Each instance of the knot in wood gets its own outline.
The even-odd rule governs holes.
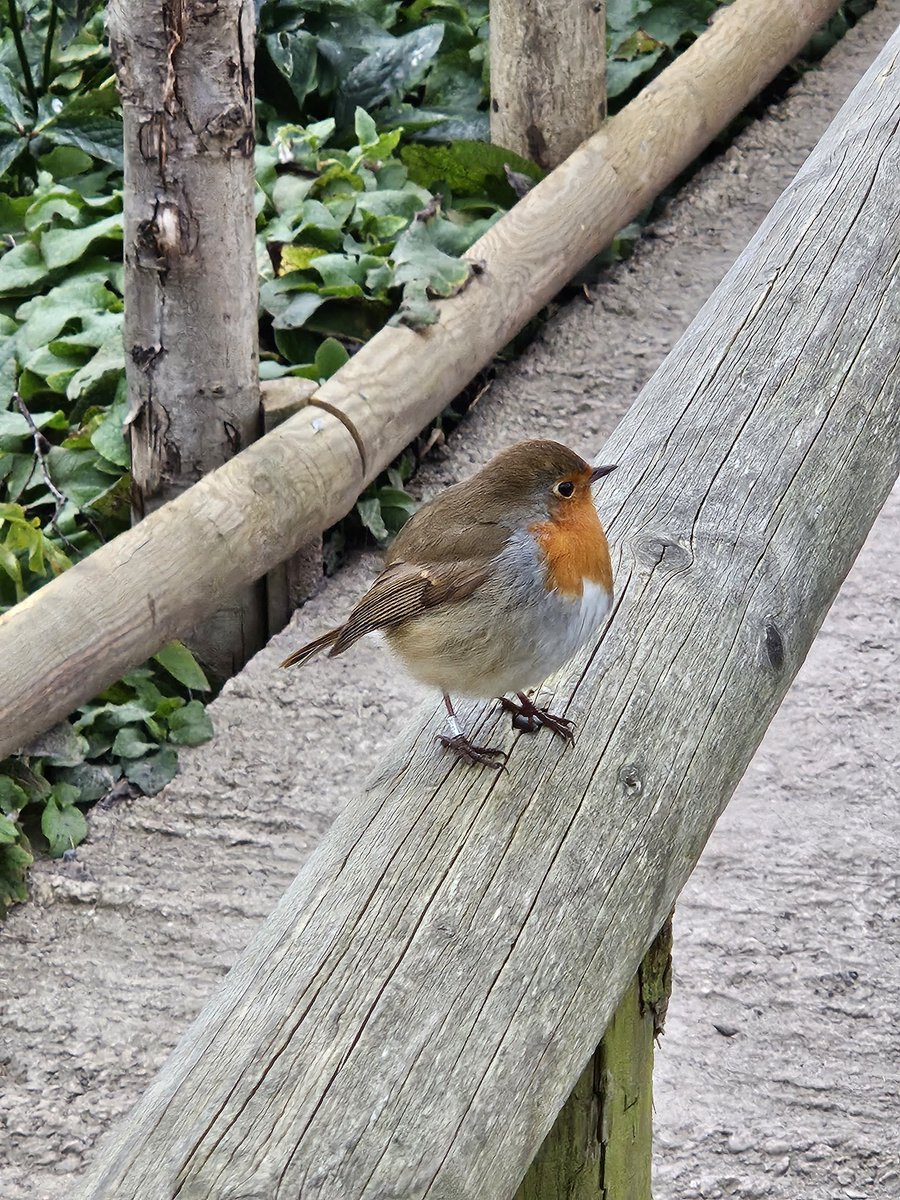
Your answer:
[[[779,672],[783,669],[785,656],[783,639],[780,630],[774,622],[768,621],[765,627],[763,642],[763,646],[766,662],[772,670]]]
[[[190,212],[184,197],[177,199],[157,199],[152,218],[138,225],[135,241],[139,261],[142,266],[164,269],[175,259],[190,255],[196,250],[199,234],[197,223]]]
[[[651,534],[642,545],[646,555],[654,568],[662,567],[668,570],[682,570],[692,563],[693,557],[690,550],[665,535],[657,534]]]
[[[643,787],[643,782],[640,771],[637,764],[633,763],[629,763],[624,765],[619,769],[618,778],[624,789],[627,795],[635,797],[641,794]]]

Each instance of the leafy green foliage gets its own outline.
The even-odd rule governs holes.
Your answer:
[[[303,123],[334,117],[340,139],[351,132],[357,107],[370,112],[381,129],[404,128],[410,136],[427,135],[431,140],[486,139],[488,135],[487,98],[487,0],[416,0],[406,5],[393,0],[268,0],[260,8],[260,33],[257,63],[257,93],[265,107],[282,118]]]
[[[634,92],[673,60],[675,56],[704,31],[712,15],[720,5],[718,0],[607,0],[607,93],[611,111],[616,111]]]
[[[280,126],[272,130],[272,145],[258,150],[260,185],[264,198],[259,207],[262,273],[261,305],[271,319],[269,353],[264,375],[293,374],[318,380],[322,370],[342,365],[336,356],[324,364],[315,357],[325,340],[334,338],[350,345],[364,341],[388,320],[423,326],[437,319],[433,298],[452,295],[466,285],[472,267],[459,258],[502,212],[504,205],[479,193],[455,195],[446,184],[433,193],[410,179],[408,168],[396,154],[402,130],[379,134],[372,116],[357,108],[354,127],[356,142],[345,151],[331,146],[336,126],[331,118],[306,127]],[[512,193],[502,171],[505,163],[520,163],[516,156],[475,144],[462,144],[467,157],[480,167],[479,184],[489,177],[498,195]],[[420,158],[417,169],[423,174],[428,161]]]
[[[210,686],[195,659],[183,645],[174,641],[162,649],[151,663],[133,671],[18,754],[0,763],[0,909],[24,897],[24,878],[31,861],[31,847],[25,834],[30,804],[40,813],[39,826],[32,831],[48,854],[56,858],[79,844],[88,830],[80,807],[115,791],[137,790],[153,795],[176,775],[178,762],[174,747],[199,745],[213,735],[211,721],[195,692],[207,693]]]
[[[121,168],[123,162],[121,121],[117,114],[118,102],[104,38],[102,4],[80,0],[5,0],[10,24],[0,43],[0,173],[18,179],[20,189],[28,178],[35,179],[39,161],[56,147],[74,148],[94,159]]]

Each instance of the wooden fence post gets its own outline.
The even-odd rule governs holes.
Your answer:
[[[605,0],[490,0],[491,140],[549,169],[557,166],[600,126],[606,115],[605,74]]]
[[[240,0],[220,0],[217,6],[185,5],[172,0],[111,0],[108,13],[109,41],[123,107],[125,159],[125,346],[132,456],[132,507],[135,521],[181,493],[259,437],[259,410],[254,193],[254,8]],[[186,636],[215,677],[229,677],[265,642],[263,587],[254,583]]]
[[[662,1034],[671,982],[672,919],[671,915],[657,936],[614,1013],[601,1042],[557,1118],[517,1192],[514,1200],[651,1200],[652,1142],[652,1077],[655,1040]]]

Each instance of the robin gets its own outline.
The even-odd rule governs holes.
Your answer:
[[[365,635],[379,630],[415,678],[442,691],[450,732],[437,740],[466,761],[501,768],[503,751],[473,744],[459,726],[450,693],[482,698],[499,697],[503,708],[513,713],[513,727],[533,732],[543,725],[568,742],[574,740],[571,720],[538,707],[526,694],[562,666],[589,640],[611,610],[612,574],[607,541],[592,498],[591,485],[616,467],[591,465],[565,446],[550,440],[527,440],[503,450],[469,479],[450,487],[421,507],[400,531],[386,555],[385,568],[352,611],[346,621],[288,656],[281,666],[302,665],[322,650],[337,656]]]

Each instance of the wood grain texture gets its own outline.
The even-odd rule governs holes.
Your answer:
[[[605,115],[605,5],[594,0],[490,0],[491,141],[512,150],[546,168],[556,167],[598,128]]]
[[[125,160],[125,303],[124,336],[132,461],[132,507],[136,521],[181,493],[259,437],[259,416],[254,189],[254,11],[250,0],[222,0],[210,6],[168,0],[110,0],[108,19],[111,51],[123,108]],[[230,677],[266,641],[264,589],[253,584],[190,634],[191,645],[218,679]]]
[[[602,452],[622,466],[601,488],[600,501],[617,561],[617,606],[599,641],[551,683],[556,703],[581,731],[572,750],[547,737],[515,734],[493,706],[466,705],[462,717],[478,742],[509,747],[508,772],[477,772],[449,760],[432,740],[441,723],[440,704],[421,714],[338,820],[129,1118],[107,1141],[81,1194],[87,1200],[286,1200],[509,1200],[575,1084],[793,678],[900,467],[900,39],[898,30],[746,250],[624,419]]]
[[[211,612],[348,512],[360,493],[556,291],[689,162],[802,46],[811,31],[836,8],[838,0],[737,0],[696,43],[596,135],[516,205],[469,253],[486,267],[459,296],[440,303],[440,323],[422,332],[393,327],[382,330],[321,388],[312,401],[326,406],[317,417],[301,412],[166,506],[0,618],[0,758],[16,750]]]

